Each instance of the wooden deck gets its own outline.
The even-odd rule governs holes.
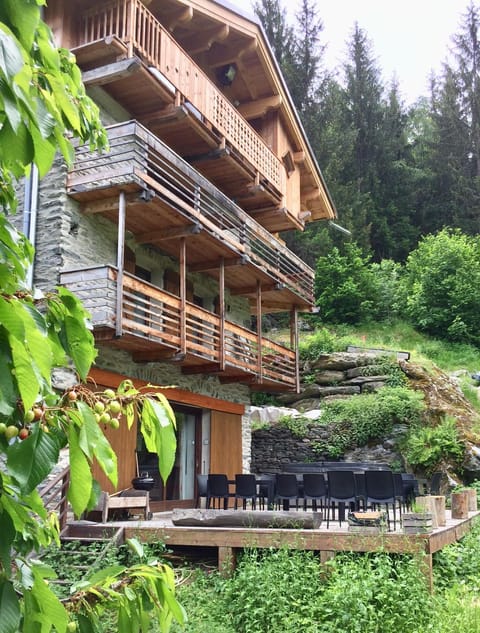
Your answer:
[[[108,522],[109,526],[123,527],[125,539],[134,537],[142,541],[163,541],[168,547],[183,546],[181,547],[218,548],[218,568],[225,574],[231,573],[235,566],[237,552],[246,547],[269,548],[287,547],[292,549],[318,551],[322,560],[326,560],[338,551],[370,552],[379,550],[390,553],[418,555],[429,588],[433,592],[433,572],[432,557],[434,553],[459,540],[470,531],[480,512],[470,512],[467,519],[454,520],[447,509],[446,525],[438,528],[429,533],[408,535],[403,533],[398,522],[396,530],[379,535],[351,533],[345,520],[340,527],[339,522],[331,521],[328,530],[324,521],[318,529],[291,529],[187,527],[174,526],[171,520],[171,513],[156,513],[150,521],[134,520]]]

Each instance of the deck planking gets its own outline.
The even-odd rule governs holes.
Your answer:
[[[170,521],[170,512],[156,513],[150,521],[141,520],[115,521],[108,524],[123,527],[125,532],[125,538],[135,538],[144,542],[160,541],[170,546],[217,548],[219,570],[225,574],[230,574],[235,567],[237,553],[244,548],[286,548],[319,552],[321,559],[325,560],[336,552],[370,552],[381,551],[389,553],[413,555],[417,555],[429,589],[433,592],[433,554],[445,547],[459,540],[471,530],[480,513],[471,511],[466,519],[452,519],[448,510],[446,524],[427,533],[411,534],[403,534],[397,520],[397,530],[378,534],[362,534],[349,532],[346,520],[341,525],[331,520],[328,530],[324,521],[318,529],[253,528],[237,527],[196,527],[176,526]]]

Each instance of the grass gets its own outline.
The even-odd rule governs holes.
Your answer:
[[[310,320],[315,330],[306,332],[300,331],[300,347],[319,343],[315,347],[318,352],[324,347],[323,352],[344,351],[348,345],[363,347],[383,348],[398,351],[405,351],[410,352],[411,360],[429,367],[432,363],[447,372],[463,369],[469,373],[473,373],[480,370],[480,349],[472,344],[458,343],[437,339],[433,339],[415,329],[411,325],[404,321],[367,322],[356,326],[344,325],[326,325]],[[288,346],[290,334],[288,330],[278,330],[267,334],[267,337]]]

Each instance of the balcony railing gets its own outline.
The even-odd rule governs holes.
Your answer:
[[[112,0],[111,2],[99,3],[82,15],[82,27],[79,45],[85,45],[103,39],[114,36],[127,45],[130,56],[137,54],[149,65],[159,71],[181,96],[183,101],[192,105],[204,118],[207,123],[215,128],[226,141],[258,171],[261,176],[269,181],[281,194],[285,194],[285,171],[282,163],[265,143],[259,134],[255,131],[207,76],[183,50],[154,16],[139,0]]]
[[[74,166],[68,177],[68,193],[74,197],[92,199],[92,191],[98,190],[100,196],[104,195],[105,188],[121,187],[132,182],[155,191],[185,223],[198,225],[206,233],[230,249],[233,256],[243,257],[260,272],[269,276],[274,284],[295,294],[299,304],[313,305],[313,270],[264,228],[139,123],[133,121],[108,127],[110,153],[92,154],[85,145],[77,148]]]
[[[127,273],[123,275],[121,320],[120,337],[116,328],[116,309],[117,275],[114,267],[98,267],[84,270],[61,273],[61,283],[76,293],[92,315],[94,330],[98,338],[115,339],[115,345],[129,349],[137,360],[160,360],[165,357],[165,349],[180,355],[184,373],[191,371],[208,373],[215,372],[221,377],[234,376],[239,382],[243,378],[252,383],[276,385],[282,388],[295,388],[297,383],[297,356],[295,351],[283,346],[231,321],[222,320],[220,316],[186,301],[182,303],[181,298]]]

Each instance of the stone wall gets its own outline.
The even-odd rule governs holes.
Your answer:
[[[315,445],[320,441],[325,441],[330,435],[329,426],[320,424],[306,424],[304,436],[299,437],[278,421],[285,416],[301,417],[313,420],[321,418],[322,403],[358,394],[371,392],[383,387],[389,376],[384,373],[385,364],[381,362],[381,357],[385,357],[385,351],[371,351],[373,352],[323,354],[313,361],[306,362],[301,369],[301,388],[299,394],[287,393],[276,398],[283,405],[275,410],[272,406],[261,411],[250,407],[249,415],[252,426],[252,449],[251,466],[252,472],[281,472],[285,463],[318,461],[329,458],[315,451]],[[394,463],[401,461],[401,455],[396,449],[397,439],[405,433],[405,427],[397,425],[389,438],[383,438],[370,445],[349,451],[343,458],[348,461],[362,461]]]

